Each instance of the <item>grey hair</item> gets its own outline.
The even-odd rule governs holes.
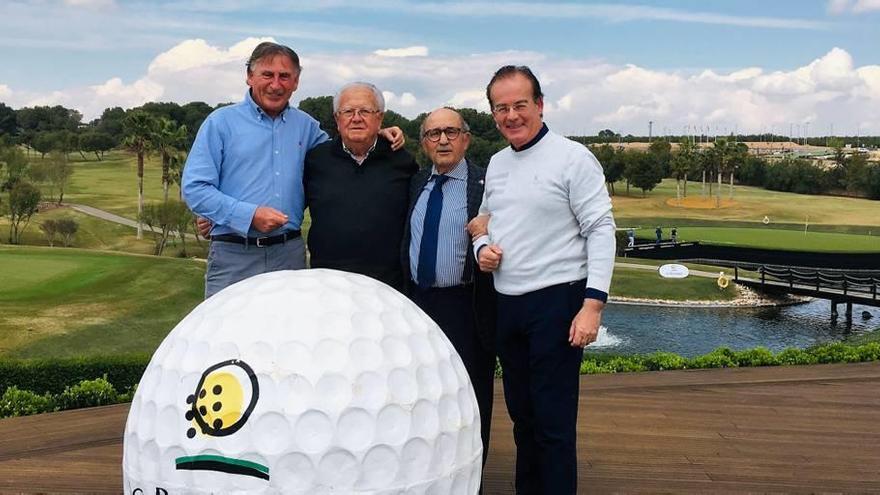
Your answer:
[[[246,64],[247,73],[251,75],[254,65],[258,62],[266,58],[273,57],[277,55],[282,55],[288,57],[298,74],[301,72],[300,60],[296,52],[287,46],[271,42],[262,42],[256,46]]]
[[[460,120],[460,125],[464,132],[470,132],[470,128],[468,124],[460,112],[451,107],[444,106],[443,109],[446,109],[456,113]],[[422,121],[420,126],[419,137],[424,136],[425,130],[425,124],[429,116],[437,110],[434,110],[425,117]]]
[[[337,91],[333,98],[333,111],[334,113],[338,112],[341,95],[349,89],[358,88],[363,88],[368,89],[373,93],[375,101],[379,108],[377,109],[381,112],[385,112],[385,100],[381,91],[374,85],[370,83],[357,81],[345,84],[344,86]]]

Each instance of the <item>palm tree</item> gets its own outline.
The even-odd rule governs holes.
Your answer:
[[[713,167],[715,170],[717,176],[718,186],[716,193],[716,208],[720,208],[721,204],[721,198],[722,176],[727,169],[732,148],[728,143],[727,139],[723,138],[716,138],[714,142],[713,155]]]
[[[734,174],[736,169],[745,162],[748,154],[748,147],[745,143],[740,142],[734,144],[731,148],[728,170],[730,175],[729,190],[729,199],[733,200],[734,192]]]
[[[171,181],[170,172],[170,164],[172,159],[172,155],[186,146],[186,140],[188,136],[188,131],[186,125],[178,125],[175,121],[162,117],[156,123],[154,131],[151,137],[151,141],[152,147],[162,156],[162,179],[164,198],[164,202],[168,202],[168,192]]]
[[[688,137],[684,137],[680,142],[678,151],[670,163],[673,175],[676,179],[677,193],[677,199],[680,201],[682,197],[681,185],[681,181],[684,180],[684,192],[683,196],[687,198],[687,190],[688,176],[689,172],[696,169],[696,165],[699,158],[695,151],[695,146]]]
[[[141,110],[135,110],[128,114],[123,121],[124,138],[123,145],[129,150],[137,154],[138,200],[138,216],[137,239],[143,239],[144,196],[143,191],[144,157],[151,148],[151,139],[155,131],[156,123],[155,117]]]

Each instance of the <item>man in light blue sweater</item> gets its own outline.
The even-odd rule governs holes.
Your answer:
[[[511,145],[493,155],[487,170],[481,215],[489,215],[488,232],[473,241],[481,271],[493,271],[498,298],[497,351],[502,364],[505,398],[513,424],[517,448],[516,485],[517,494],[577,494],[576,428],[579,390],[579,370],[584,346],[595,341],[610,286],[615,254],[615,226],[601,165],[587,148],[550,131],[543,121],[543,97],[538,80],[527,67],[505,66],[498,70],[487,87],[487,95],[497,127]],[[479,233],[477,220],[471,233]]]

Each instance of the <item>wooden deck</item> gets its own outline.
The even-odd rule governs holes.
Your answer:
[[[673,493],[698,492],[880,492],[880,363],[668,372],[591,376],[583,377],[579,427],[580,493],[662,492]],[[128,405],[0,420],[0,493],[121,493],[121,439]],[[487,494],[513,494],[514,445],[499,382],[490,455],[484,481]]]

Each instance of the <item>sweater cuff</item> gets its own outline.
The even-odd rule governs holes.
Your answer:
[[[608,294],[605,292],[598,289],[588,287],[585,291],[584,296],[585,299],[595,299],[600,301],[603,303],[607,303]]]
[[[489,239],[488,235],[483,234],[473,241],[473,252],[476,260],[479,261],[479,253],[481,249],[489,244]]]

